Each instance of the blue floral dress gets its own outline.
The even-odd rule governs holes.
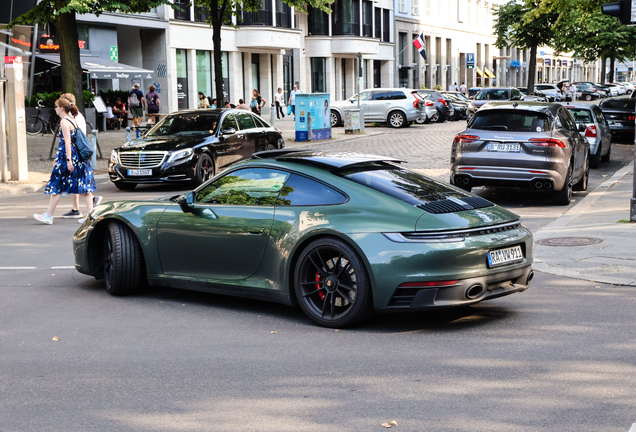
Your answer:
[[[51,176],[45,188],[44,193],[52,195],[84,194],[96,191],[96,186],[92,169],[88,161],[81,160],[75,142],[75,138],[76,128],[71,129],[70,133],[72,142],[71,147],[72,154],[71,159],[74,169],[73,173],[67,170],[67,160],[65,142],[61,128],[60,129],[60,143],[57,150],[54,166]]]

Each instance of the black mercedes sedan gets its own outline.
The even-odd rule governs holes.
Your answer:
[[[629,97],[624,96],[620,97],[614,97],[605,99],[599,103],[599,107],[608,123],[613,137],[623,137],[628,136],[633,138],[635,129],[636,111],[636,100]]]
[[[211,178],[222,168],[237,161],[251,157],[254,152],[275,149],[283,149],[285,144],[281,132],[261,118],[245,110],[233,109],[207,109],[176,112],[165,117],[142,137],[135,139],[112,151],[109,166],[109,177],[117,188],[123,190],[132,190],[139,184],[188,182],[199,185]]]

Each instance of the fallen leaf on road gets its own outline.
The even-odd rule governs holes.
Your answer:
[[[275,331],[271,331],[271,334],[277,334],[277,332]]]
[[[398,423],[396,421],[393,421],[389,422],[389,423],[395,426],[398,426]]]
[[[339,329],[336,329],[333,331],[338,332],[339,332]]]
[[[387,423],[383,423],[382,426],[386,428],[391,428],[391,424]]]
[[[57,341],[60,339],[58,337],[54,337],[53,336],[52,341]]]

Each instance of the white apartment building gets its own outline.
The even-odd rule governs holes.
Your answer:
[[[302,92],[330,92],[332,100],[340,100],[355,94],[357,54],[361,52],[364,77],[363,86],[390,86],[393,81],[394,66],[393,59],[393,0],[336,0],[332,5],[333,13],[329,14],[309,8],[307,14],[296,11],[281,0],[263,0],[260,11],[243,12],[238,27],[223,26],[221,34],[223,59],[224,94],[220,97],[214,94],[212,30],[202,9],[187,5],[187,0],[174,0],[185,12],[170,10],[168,70],[170,83],[170,110],[197,108],[199,92],[236,104],[241,97],[249,103],[253,89],[257,88],[270,105],[273,100],[273,94],[280,86],[287,95],[295,83]]]

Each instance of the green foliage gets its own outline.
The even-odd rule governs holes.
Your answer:
[[[501,49],[510,46],[526,50],[539,46],[547,46],[554,47],[555,37],[553,27],[559,17],[559,12],[544,8],[541,13],[538,9],[538,0],[512,0],[496,9],[494,29],[497,39],[494,45]]]
[[[437,84],[435,88],[437,89],[435,90],[441,91],[442,89],[441,85]]]
[[[428,89],[424,84],[421,84],[420,87],[422,89],[426,89],[424,90]]]
[[[88,107],[92,106],[92,103],[95,98],[95,95],[89,91],[87,90],[83,90],[83,94],[84,104],[87,108]]]

